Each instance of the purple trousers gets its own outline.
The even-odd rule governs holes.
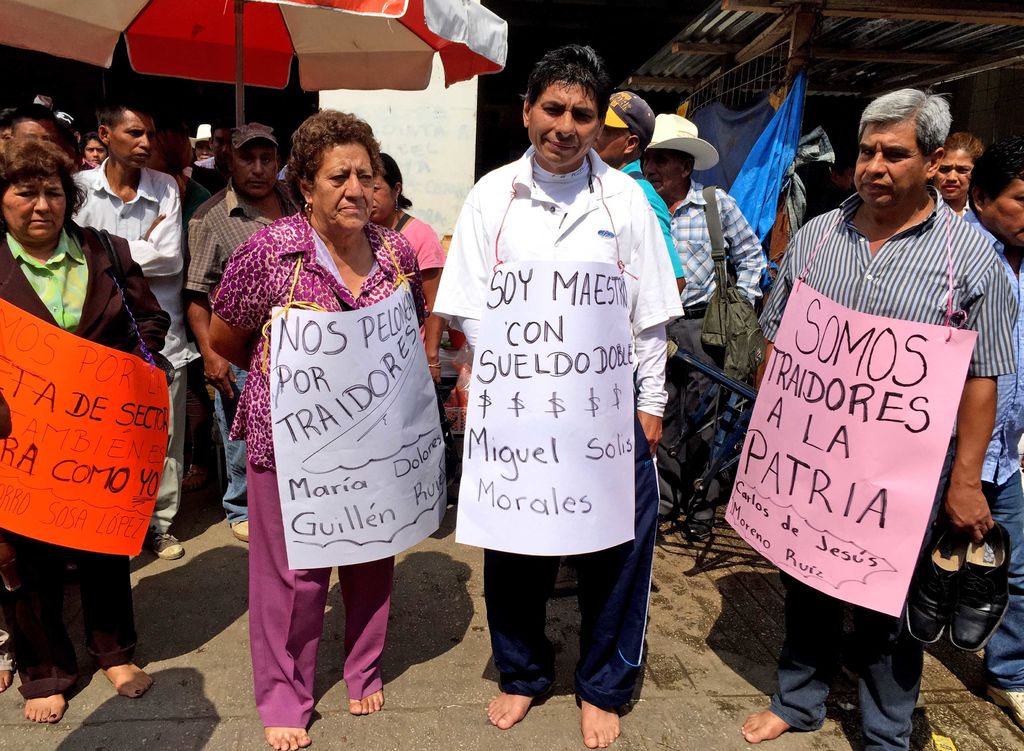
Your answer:
[[[292,570],[288,567],[276,472],[247,465],[249,509],[249,624],[256,704],[265,727],[307,727],[314,705],[313,691],[317,652],[322,632],[331,568]],[[345,613],[344,643],[346,654],[344,677],[350,699],[362,699],[382,688],[379,664],[385,641],[393,579],[394,557],[338,568]]]

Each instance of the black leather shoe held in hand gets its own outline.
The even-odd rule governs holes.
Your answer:
[[[907,624],[910,634],[916,639],[925,643],[932,643],[940,639],[951,617],[956,599],[956,581],[967,555],[968,539],[947,530],[940,537],[930,556],[922,560],[915,571],[911,584],[907,608]]]
[[[1008,533],[997,522],[981,543],[971,543],[968,548],[965,563],[960,573],[957,584],[957,599],[950,625],[950,641],[958,648],[973,652],[981,650],[998,627],[1006,610],[1008,602],[1008,568],[1010,556],[1010,545]]]

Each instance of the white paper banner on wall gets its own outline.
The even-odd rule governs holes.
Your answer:
[[[569,555],[605,549],[634,538],[634,432],[633,355],[626,284],[616,266],[604,263],[530,263],[499,264],[490,284],[486,309],[482,316],[470,387],[456,541],[502,551],[539,555]]]
[[[446,507],[445,455],[433,383],[427,369],[412,294],[405,288],[373,306],[348,312],[326,313],[294,309],[276,319],[272,328],[270,389],[275,453],[289,568],[301,569],[353,564],[384,558],[401,552],[436,531]]]

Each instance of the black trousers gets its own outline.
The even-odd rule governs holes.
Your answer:
[[[63,620],[64,589],[67,563],[76,563],[79,580],[87,649],[102,669],[132,662],[136,641],[128,557],[75,550],[4,532],[6,539],[16,549],[18,573],[23,584],[16,592],[8,592],[0,586],[0,595],[21,683],[20,691],[26,699],[46,697],[67,691],[77,681],[78,673],[76,654]]]
[[[674,515],[691,499],[695,481],[703,470],[710,453],[710,446],[714,436],[714,426],[681,441],[681,436],[693,428],[688,417],[696,411],[702,397],[712,385],[711,379],[699,371],[669,363],[666,375],[666,388],[668,399],[663,420],[663,434],[658,450],[658,462],[662,500],[661,513],[666,516]],[[720,348],[706,348],[701,341],[704,320],[702,316],[695,318],[678,318],[667,323],[667,336],[675,341],[679,348],[699,360],[722,368],[725,352]],[[713,491],[707,495],[713,504],[718,493]]]
[[[657,482],[648,444],[637,420],[635,427],[635,539],[612,548],[569,558],[576,568],[580,614],[580,656],[575,675],[575,692],[582,699],[603,709],[613,709],[630,701],[641,668],[657,522]],[[502,692],[536,697],[547,692],[554,679],[554,649],[545,634],[546,604],[552,592],[560,562],[559,556],[534,556],[484,550],[484,592],[494,660],[500,675]]]

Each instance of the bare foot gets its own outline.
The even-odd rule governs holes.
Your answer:
[[[502,693],[492,699],[487,708],[487,715],[491,724],[503,730],[507,730],[522,720],[528,712],[534,697]]]
[[[264,727],[265,737],[269,746],[279,751],[295,751],[300,748],[305,748],[311,746],[311,740],[304,728],[292,727]]]
[[[745,740],[749,743],[754,744],[775,739],[791,728],[789,725],[775,714],[767,709],[756,713],[747,718],[741,730]]]
[[[63,717],[68,705],[62,694],[57,694],[46,697],[30,699],[26,701],[24,712],[26,719],[39,723],[56,723]]]
[[[120,695],[132,698],[137,698],[143,695],[153,684],[153,680],[142,670],[132,663],[127,663],[102,670]]]
[[[13,679],[13,671],[9,670],[0,670],[0,693],[4,692],[12,685]]]
[[[349,710],[351,715],[367,715],[381,710],[384,704],[384,695],[382,689],[360,700],[349,699]]]
[[[618,714],[613,711],[602,709],[581,699],[581,729],[585,746],[592,749],[606,748],[617,739],[620,734],[620,723]]]

